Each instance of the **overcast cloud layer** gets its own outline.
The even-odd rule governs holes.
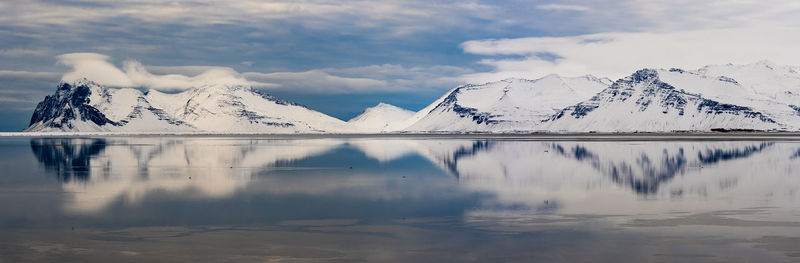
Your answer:
[[[178,1],[68,1],[5,0],[0,5],[0,130],[19,130],[25,127],[35,103],[53,91],[58,81],[85,77],[108,85],[122,87],[143,87],[174,91],[205,84],[251,85],[343,119],[351,117],[365,107],[383,101],[417,111],[457,84],[494,81],[510,77],[537,78],[547,74],[578,75],[590,74],[617,79],[643,67],[677,67],[693,69],[707,64],[750,63],[767,59],[779,64],[799,65],[800,53],[796,47],[800,34],[800,2],[788,0],[706,0],[481,1]]]

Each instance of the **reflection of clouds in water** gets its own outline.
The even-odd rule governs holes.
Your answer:
[[[313,140],[289,140],[281,141],[259,140],[240,140],[232,141],[209,139],[154,139],[129,140],[121,139],[99,139],[85,140],[63,139],[34,139],[31,143],[34,152],[47,169],[58,174],[60,178],[71,178],[76,176],[82,180],[65,180],[62,186],[71,198],[66,204],[66,210],[77,212],[93,212],[107,207],[110,203],[121,198],[124,202],[136,203],[153,191],[193,191],[204,197],[221,197],[228,196],[249,183],[253,174],[260,168],[280,162],[286,162],[323,153],[342,143],[338,141],[325,139]]]
[[[69,211],[84,212],[98,211],[116,200],[135,203],[154,191],[191,191],[198,196],[216,198],[229,196],[250,183],[253,175],[270,166],[325,154],[336,147],[347,145],[382,163],[413,155],[424,157],[458,181],[417,179],[412,188],[395,187],[397,178],[356,172],[341,176],[329,176],[331,171],[302,172],[302,176],[261,177],[257,191],[268,193],[396,199],[418,194],[409,191],[451,191],[457,187],[468,192],[487,193],[493,197],[484,199],[484,207],[472,212],[485,213],[480,209],[550,212],[596,213],[662,211],[667,207],[700,209],[709,202],[735,199],[754,200],[760,197],[780,199],[796,190],[800,182],[789,171],[800,169],[800,162],[789,161],[797,148],[787,143],[733,142],[558,142],[500,140],[363,138],[286,140],[198,139],[119,138],[115,139],[35,139],[31,141],[32,150],[48,171],[57,173],[64,183],[63,187],[71,196],[66,206]],[[398,169],[380,172],[400,174],[407,171]],[[684,199],[679,205],[669,202]]]

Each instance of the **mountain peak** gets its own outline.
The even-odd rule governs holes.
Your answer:
[[[107,88],[86,79],[79,79],[71,83],[61,82],[54,94],[48,96],[37,105],[26,131],[68,131],[72,132],[119,131],[131,132],[140,131],[150,132],[155,131],[207,131],[289,133],[303,132],[310,133],[335,131],[339,132],[347,129],[345,122],[298,105],[262,94],[245,85],[206,85],[174,93],[164,93],[153,90],[146,92],[132,88]]]
[[[381,108],[399,108],[395,106],[387,103],[381,102],[380,101],[377,105],[370,108],[368,109]]]
[[[530,82],[534,80],[516,77],[512,77],[510,78],[506,78],[502,80],[498,81],[499,82],[511,83],[522,82]],[[497,83],[495,82],[489,82],[492,83]]]
[[[76,80],[71,82],[63,81],[63,80],[59,82],[57,86],[57,90],[71,90],[81,86],[92,87],[98,87],[102,86],[97,83],[86,78],[80,78]]]
[[[44,100],[37,104],[36,109],[31,117],[28,130],[37,129],[48,129],[71,130],[76,128],[75,122],[80,122],[84,124],[101,126],[105,125],[116,126],[120,124],[109,119],[99,110],[90,104],[90,97],[92,94],[92,86],[97,86],[96,83],[84,79],[76,80],[72,85],[64,82],[60,83],[55,94],[46,96]]]
[[[560,75],[556,74],[550,74],[546,75],[538,79],[562,79],[564,78]]]
[[[363,113],[349,120],[348,123],[363,129],[366,129],[371,132],[378,132],[396,130],[404,127],[395,127],[398,123],[402,123],[413,116],[416,112],[411,111],[386,103],[381,102],[375,106],[365,109]]]
[[[81,85],[90,86],[100,86],[99,84],[84,77],[82,78],[80,78],[72,82],[72,85],[75,86],[83,86]]]
[[[629,77],[635,82],[641,82],[659,78],[657,70],[653,69],[645,68],[647,69],[641,69],[637,71]]]

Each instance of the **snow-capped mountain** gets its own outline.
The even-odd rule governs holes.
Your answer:
[[[402,129],[402,123],[412,117],[416,112],[411,111],[381,102],[376,106],[365,109],[363,113],[349,120],[347,123],[356,127],[363,132],[379,132],[396,131]]]
[[[708,66],[692,71],[677,69],[644,69],[611,84],[607,80],[590,77],[578,78],[564,78],[553,75],[534,81],[513,79],[481,85],[467,85],[456,88],[427,108],[419,112],[406,123],[408,131],[421,132],[435,131],[468,132],[474,131],[493,132],[652,132],[727,130],[796,131],[800,126],[800,69],[775,65],[765,61],[747,65],[726,65]]]
[[[765,113],[780,123],[786,125],[788,129],[796,130],[800,128],[800,76],[800,69],[793,67],[776,65],[767,61],[762,61],[757,63],[745,65],[724,65],[706,66],[696,71],[682,72],[674,70],[668,73],[661,73],[667,81],[672,81],[689,91],[701,94],[706,97],[723,102],[751,107]],[[718,85],[694,85],[687,83],[689,85],[680,85],[676,80],[680,78],[691,79],[695,74],[704,79],[729,83],[729,88],[723,89]],[[679,75],[675,73],[683,73]]]
[[[661,70],[643,69],[628,77],[619,80],[609,87],[587,100],[566,108],[544,121],[544,127],[549,131],[583,131],[624,132],[646,131],[651,132],[668,131],[707,131],[715,129],[773,130],[785,127],[770,115],[754,108],[729,103],[753,99],[741,96],[747,91],[730,78],[709,78],[675,69],[667,71]],[[712,98],[725,98],[722,102],[692,92],[713,90],[716,95]]]
[[[347,132],[348,128],[345,122],[299,105],[272,97],[243,86],[232,86],[212,85],[193,88],[172,95],[153,90],[142,92],[136,89],[126,88],[108,88],[84,79],[71,83],[61,83],[55,94],[48,96],[38,104],[26,131],[67,131],[90,132],[98,131],[151,132],[180,131],[292,133]]]
[[[478,85],[463,85],[452,90],[425,108],[415,113],[384,103],[367,109],[360,115],[346,122],[296,104],[265,95],[243,86],[206,85],[171,94],[127,88],[106,88],[85,79],[72,83],[61,83],[56,92],[39,103],[26,131],[133,132],[194,132],[313,133],[458,132],[652,132],[729,130],[800,131],[800,69],[763,61],[747,65],[713,65],[694,70],[670,69],[644,69],[617,81],[589,76],[567,78],[556,75],[549,75],[537,80],[511,79]]]
[[[543,78],[535,80],[511,79],[479,85],[466,85],[455,88],[434,103],[419,112],[406,123],[408,131],[497,131],[532,130],[539,125],[540,121],[556,113],[563,108],[589,98],[611,84],[611,80],[589,76],[568,78],[555,75],[549,75]]]

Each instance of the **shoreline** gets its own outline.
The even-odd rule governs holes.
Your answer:
[[[627,132],[611,133],[589,132],[557,133],[298,133],[286,134],[264,133],[225,133],[203,132],[147,132],[139,133],[117,132],[71,132],[67,133],[55,132],[0,132],[0,138],[71,138],[104,137],[204,137],[222,138],[227,137],[242,137],[272,139],[302,139],[325,138],[390,138],[439,139],[496,139],[501,140],[505,139],[512,140],[561,140],[638,141],[679,140],[795,140],[800,141],[800,132],[749,132],[737,131],[733,132]]]

